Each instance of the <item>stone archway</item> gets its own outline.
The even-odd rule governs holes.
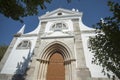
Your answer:
[[[64,62],[63,58],[60,53],[54,53],[50,58],[47,70],[47,78],[46,76],[47,80],[65,80],[65,69]]]
[[[59,53],[62,57],[63,59],[65,72],[64,70],[64,76],[63,80],[73,80],[75,76],[74,77],[75,69],[75,65],[74,67],[75,62],[75,58],[74,60],[70,50],[69,49],[66,45],[63,44],[65,43],[59,43],[61,42],[57,43],[59,42],[55,43],[53,41],[53,43],[45,47],[45,48],[39,57],[39,59],[37,59],[39,62],[39,67],[37,73],[37,80],[47,80],[47,73],[48,75],[47,71],[49,67],[49,60],[51,59],[52,55],[56,54],[54,53]],[[55,78],[54,80],[56,80]]]

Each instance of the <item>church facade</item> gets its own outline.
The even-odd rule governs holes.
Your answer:
[[[1,62],[0,65],[0,80],[51,80],[110,80],[100,72],[102,68],[91,63],[92,57],[93,57],[89,51],[88,46],[89,45],[88,40],[90,36],[95,36],[94,29],[93,29],[86,26],[82,23],[82,17],[83,13],[79,12],[80,11],[74,9],[70,10],[59,8],[53,11],[49,12],[48,12],[40,17],[39,18],[39,22],[38,27],[34,30],[28,33],[24,33],[24,30],[25,26],[24,26],[15,34],[13,39]],[[22,75],[23,79],[20,79]],[[15,76],[18,75],[17,77]]]

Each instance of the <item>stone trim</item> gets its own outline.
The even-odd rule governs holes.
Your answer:
[[[87,33],[91,33],[95,34],[95,30],[84,30],[80,32],[82,33],[80,34],[84,33],[89,34]]]
[[[73,38],[75,36],[57,36],[55,37],[41,37],[41,39],[50,39],[61,38]]]
[[[36,59],[37,61],[46,63],[50,62],[48,60],[40,59]]]
[[[59,19],[69,17],[70,18],[81,17],[83,15],[81,14],[73,14],[71,15],[67,15],[61,16],[49,17],[40,18],[42,22],[42,20],[48,20],[46,19],[50,20],[48,19],[54,19],[61,18]]]
[[[70,63],[77,60],[75,59],[69,59],[71,60],[66,60],[65,59],[64,64],[66,64]]]
[[[21,37],[29,37],[38,36],[38,34],[25,34],[21,35]]]

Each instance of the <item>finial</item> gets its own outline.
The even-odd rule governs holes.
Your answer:
[[[23,34],[24,33],[25,25],[26,24],[24,24],[21,29],[16,33],[19,34]]]
[[[74,7],[72,10],[73,11],[75,11]]]
[[[78,8],[76,11],[77,12],[79,12]]]
[[[21,29],[17,32],[18,33],[13,36],[15,37],[20,37],[23,33],[24,35],[25,24],[24,24]]]

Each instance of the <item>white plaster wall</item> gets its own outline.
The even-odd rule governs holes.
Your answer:
[[[81,31],[90,30],[96,30],[94,29],[89,27],[83,24],[81,16],[79,19],[79,23],[80,29]]]
[[[91,73],[92,78],[93,77],[98,77],[96,78],[101,77],[107,77],[105,76],[103,75],[105,74],[101,73],[102,67],[99,66],[91,63],[93,55],[94,54],[90,52],[88,48],[88,42],[89,36],[93,36],[96,34],[89,33],[85,33],[81,35],[84,49],[85,58],[86,60],[86,64],[89,69]]]
[[[92,64],[92,59],[94,56],[93,57],[93,53],[90,52],[88,48],[88,44],[89,36],[93,36],[96,34],[91,31],[95,31],[94,30],[93,28],[90,28],[83,24],[82,19],[83,18],[79,18],[79,22],[80,30],[83,31],[81,34],[82,40],[84,51],[85,58],[87,67],[88,67],[91,73],[91,76],[94,77],[98,78],[99,77],[106,77],[102,72],[101,74],[102,68],[103,67],[97,66],[99,65]],[[91,32],[91,33],[89,32],[90,30]],[[84,31],[85,31],[86,32],[84,32]],[[88,31],[88,32],[87,33],[87,31]]]
[[[37,37],[21,37],[19,38],[18,38],[9,56],[1,72],[3,74],[14,74],[17,69],[18,62],[19,63],[23,62],[22,63],[24,62],[24,57],[26,59],[28,57],[29,51],[31,54],[34,48],[36,43]],[[31,49],[16,49],[17,45],[23,40],[30,40],[31,42]]]

